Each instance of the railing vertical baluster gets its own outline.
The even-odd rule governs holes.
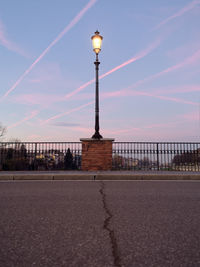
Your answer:
[[[160,167],[159,166],[159,143],[156,144],[157,158],[157,169],[159,172]]]

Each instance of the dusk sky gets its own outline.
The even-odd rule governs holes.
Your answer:
[[[115,138],[115,141],[200,141],[200,0],[150,0],[37,0],[32,1],[22,0],[0,1],[0,120],[1,124],[7,127],[7,133],[4,140],[19,139],[23,141],[77,141],[81,138],[90,138],[94,133],[95,65],[94,67],[95,54],[92,49],[91,37],[97,29],[103,37],[102,50],[99,55],[100,65],[100,133],[106,138]]]

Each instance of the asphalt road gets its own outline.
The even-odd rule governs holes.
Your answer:
[[[0,267],[13,266],[17,267],[40,266],[93,266],[118,266],[179,267],[200,267],[200,182],[195,181],[61,181],[9,181],[0,183]]]

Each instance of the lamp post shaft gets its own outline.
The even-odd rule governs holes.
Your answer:
[[[99,124],[99,65],[100,63],[98,59],[98,54],[96,54],[96,61],[94,62],[95,66],[96,74],[96,84],[95,88],[96,86],[95,95],[95,134],[91,137],[94,139],[101,139],[102,137],[99,132],[99,127],[100,129]]]

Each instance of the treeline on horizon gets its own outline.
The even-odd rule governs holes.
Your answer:
[[[0,146],[0,170],[6,170],[4,171],[13,170],[78,170],[80,167],[80,162],[81,160],[79,156],[80,155],[72,154],[69,147],[66,152],[61,152],[63,151],[51,149],[39,152],[35,151],[28,151],[23,143],[19,143],[15,143],[15,147],[8,147]]]

